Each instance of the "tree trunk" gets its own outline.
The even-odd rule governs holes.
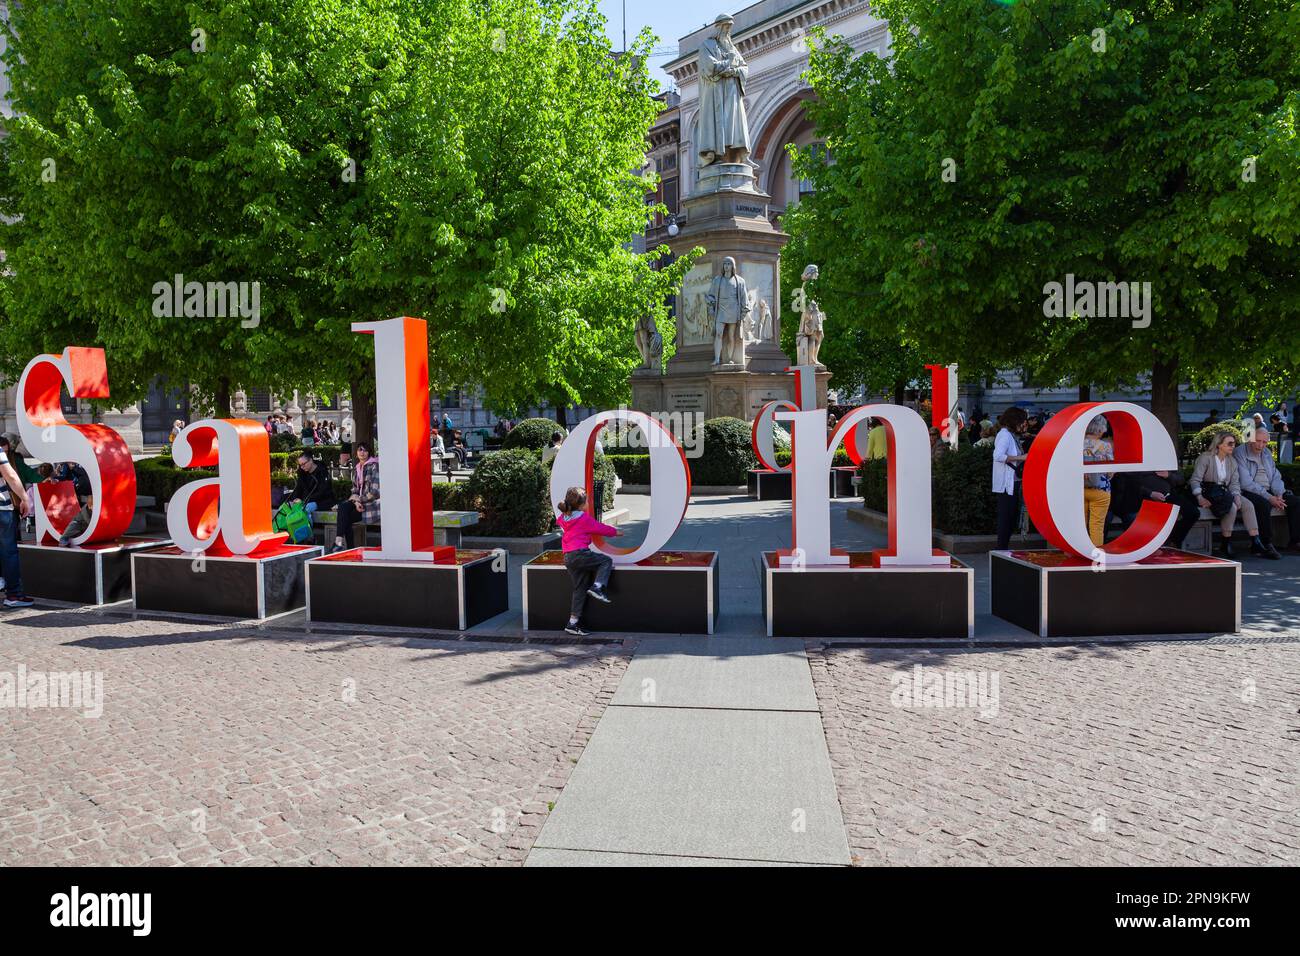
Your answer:
[[[560,404],[555,407],[556,417],[557,422],[563,431],[568,431],[568,406],[564,404]]]
[[[1086,403],[1091,401],[1091,386],[1086,384],[1080,384],[1078,387],[1078,403]]]
[[[229,417],[231,413],[231,380],[224,376],[218,380],[214,398],[214,416],[220,419]]]
[[[366,384],[369,380],[364,378],[350,380],[350,388],[352,404],[353,430],[353,443],[364,442],[373,450],[376,437],[376,415],[375,398]]]
[[[894,404],[902,406],[905,401],[905,393],[906,383],[898,380],[894,385]]]
[[[1166,361],[1156,361],[1153,366],[1151,381],[1151,409],[1153,413],[1167,429],[1176,448],[1180,429],[1179,400],[1178,364],[1177,358]]]

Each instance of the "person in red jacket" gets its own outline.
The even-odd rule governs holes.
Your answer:
[[[587,496],[584,489],[572,486],[567,492],[558,517],[558,524],[562,534],[563,561],[573,583],[573,591],[570,619],[564,631],[577,636],[587,636],[588,632],[581,627],[579,622],[588,597],[606,603],[612,603],[605,591],[614,564],[610,557],[591,548],[593,535],[611,537],[620,535],[618,529],[598,521],[585,511]]]

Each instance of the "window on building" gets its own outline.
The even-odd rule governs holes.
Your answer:
[[[814,143],[805,148],[815,163],[825,163],[829,161],[829,154],[824,143]],[[815,186],[812,180],[807,178],[800,178],[798,182],[798,195],[801,197],[815,192]]]
[[[250,412],[269,413],[272,409],[271,393],[269,389],[263,388],[246,388],[247,407]]]

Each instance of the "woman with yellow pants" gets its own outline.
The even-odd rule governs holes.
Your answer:
[[[1111,497],[1112,473],[1090,472],[1085,474],[1084,501],[1085,518],[1093,544],[1099,549],[1105,545],[1105,530]],[[1104,438],[1110,426],[1104,416],[1098,415],[1092,419],[1087,428],[1084,445],[1084,463],[1094,463],[1114,460],[1113,445]]]

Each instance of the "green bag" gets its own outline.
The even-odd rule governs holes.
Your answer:
[[[274,516],[273,525],[274,530],[287,533],[291,542],[297,544],[301,544],[310,540],[312,533],[312,527],[311,518],[301,501],[286,501],[279,508]]]

